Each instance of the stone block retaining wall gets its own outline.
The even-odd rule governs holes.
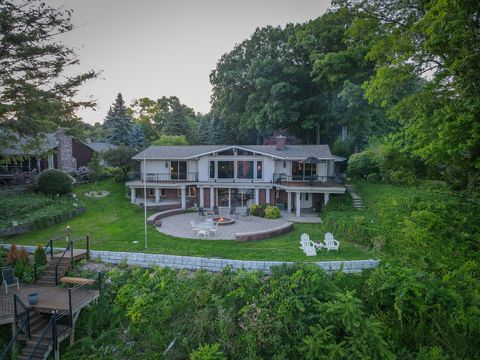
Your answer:
[[[285,234],[293,230],[294,224],[289,222],[280,226],[265,230],[261,231],[252,232],[238,233],[235,234],[235,240],[243,242],[246,241],[250,241],[261,240],[273,237],[280,235]]]
[[[255,261],[194,257],[158,254],[138,253],[134,253],[91,250],[91,260],[97,259],[110,264],[115,264],[126,263],[127,265],[143,267],[147,268],[157,266],[165,267],[173,269],[197,270],[202,269],[207,271],[216,272],[222,271],[225,267],[230,266],[233,270],[243,269],[249,271],[261,271],[267,274],[271,274],[271,268],[282,264],[293,265],[295,262],[267,261]],[[343,268],[343,272],[348,273],[353,273],[360,272],[365,269],[371,269],[379,266],[380,260],[370,260],[332,261],[326,261],[312,262],[326,271],[339,271]],[[23,246],[29,252],[34,252],[36,247],[34,246]],[[5,244],[4,247],[10,249],[10,244]],[[64,250],[60,248],[54,248],[55,251]]]

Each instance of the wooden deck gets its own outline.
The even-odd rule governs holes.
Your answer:
[[[68,287],[52,287],[29,284],[20,284],[20,289],[18,292],[16,288],[9,287],[9,292],[7,295],[3,287],[1,288],[0,299],[0,304],[8,302],[8,298],[13,299],[13,294],[16,294],[28,306],[39,312],[51,314],[53,310],[63,311],[69,309],[69,304]],[[74,306],[75,310],[79,310],[94,301],[99,297],[99,290],[80,289],[82,290],[75,292],[75,301]],[[11,306],[2,306],[0,309],[0,324],[4,324],[13,322],[13,305]],[[28,293],[38,293],[38,304],[31,306],[28,302]]]
[[[82,249],[74,249],[73,252],[73,260],[75,261],[80,260],[85,258],[87,254],[87,251]],[[64,259],[71,259],[71,255],[70,251],[67,251],[64,256]],[[53,258],[59,257],[64,252],[62,252],[54,254]]]

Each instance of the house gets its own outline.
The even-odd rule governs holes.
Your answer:
[[[295,209],[296,216],[301,216],[301,209],[311,209],[327,203],[331,194],[342,194],[346,191],[341,177],[334,173],[335,162],[343,159],[332,155],[328,145],[287,145],[285,136],[277,136],[275,145],[208,145],[186,146],[152,146],[134,156],[133,159],[140,161],[140,178],[125,183],[130,189],[131,203],[143,203],[145,194],[148,205],[163,209],[178,207],[185,208],[196,206],[210,208],[214,206],[223,207],[244,207],[253,204],[276,204],[289,212]],[[145,185],[146,195],[143,191]]]
[[[20,138],[12,147],[0,149],[0,183],[7,184],[12,181],[15,173],[24,173],[22,174],[38,173],[46,169],[59,169],[65,172],[72,172],[83,166],[87,166],[91,160],[95,152],[101,152],[116,147],[107,143],[87,141],[83,142],[69,135],[66,135],[64,129],[60,129],[53,133],[46,134],[38,146],[33,149],[26,150],[26,145],[30,139]],[[6,161],[11,158],[16,158],[12,161]]]

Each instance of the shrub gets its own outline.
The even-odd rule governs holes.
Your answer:
[[[74,176],[78,179],[85,180],[89,180],[89,168],[85,166],[81,166],[74,172]]]
[[[38,245],[34,254],[34,259],[35,263],[41,265],[45,265],[47,261],[47,259],[45,251],[43,247],[39,244]]]
[[[23,246],[18,253],[17,262],[17,264],[29,265],[29,256],[25,248]]]
[[[264,217],[265,215],[265,210],[262,206],[254,204],[250,206],[250,214],[253,216]]]
[[[7,255],[7,261],[10,265],[14,266],[18,258],[18,250],[15,244],[12,244],[9,251]]]
[[[56,169],[50,169],[44,171],[39,175],[38,182],[38,187],[39,191],[47,195],[53,195],[57,194],[61,195],[70,193],[72,190],[72,183],[70,177],[61,171]]]
[[[405,170],[398,170],[394,171],[389,171],[386,175],[387,181],[392,184],[395,185],[414,185],[416,182],[416,178],[415,174],[411,171]]]
[[[364,178],[371,173],[379,172],[379,166],[380,160],[377,154],[370,150],[366,150],[357,154],[353,154],[348,161],[348,167],[347,172],[349,176],[360,178]]]
[[[377,183],[381,182],[381,175],[378,173],[371,173],[366,177],[367,182],[372,183]]]
[[[274,206],[267,206],[265,209],[265,218],[270,219],[276,219],[280,217],[280,210],[278,207]]]
[[[225,360],[228,358],[220,351],[218,342],[216,343],[211,345],[207,344],[204,345],[200,345],[198,349],[193,351],[189,356],[190,360]]]

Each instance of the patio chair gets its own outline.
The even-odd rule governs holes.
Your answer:
[[[339,246],[340,242],[334,239],[333,234],[330,233],[326,233],[325,236],[324,246],[327,250],[328,251],[333,250],[338,251]]]
[[[302,241],[309,242],[310,246],[312,246],[316,249],[314,250],[320,250],[326,246],[323,243],[319,242],[315,242],[311,240],[308,234],[305,233],[301,235],[301,237]]]
[[[250,215],[250,209],[248,206],[245,211],[242,215],[243,219],[246,221],[247,219]]]
[[[304,252],[306,256],[315,256],[317,255],[316,250],[309,238],[310,237],[306,234],[302,234],[300,244],[301,244],[300,249],[302,249]]]
[[[2,283],[5,288],[6,293],[8,294],[8,287],[14,286],[16,285],[17,286],[17,290],[19,290],[19,282],[18,277],[14,277],[14,272],[12,267],[3,267],[5,268],[1,268],[2,278]]]
[[[195,221],[191,220],[190,223],[192,230],[192,231],[196,231],[194,232],[198,231],[199,227],[197,223]]]
[[[206,217],[205,216],[205,215],[203,207],[198,207],[198,216]]]
[[[218,226],[218,221],[217,223],[213,223],[213,225],[209,228],[208,229],[209,234],[213,233],[215,236],[215,237],[217,236]]]
[[[215,216],[219,216],[219,211],[218,206],[214,206],[213,209],[213,213]]]
[[[208,229],[204,228],[201,228],[197,229],[197,238],[200,238],[201,235],[203,238],[207,238],[209,236],[209,232]]]

